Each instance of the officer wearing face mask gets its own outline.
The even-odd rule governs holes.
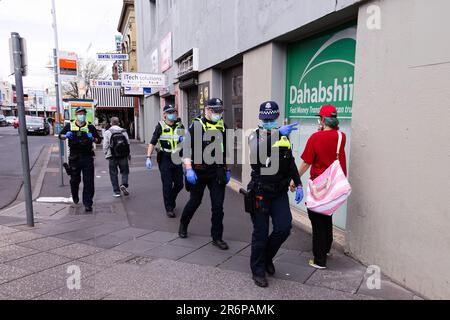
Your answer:
[[[213,241],[213,245],[222,250],[228,250],[229,248],[227,243],[223,241],[223,221],[224,215],[223,206],[225,195],[226,185],[230,182],[231,174],[227,167],[226,160],[226,127],[223,120],[223,115],[224,109],[222,100],[218,99],[210,99],[207,104],[204,117],[200,117],[196,119],[189,129],[190,145],[190,155],[185,154],[184,162],[186,170],[186,186],[190,193],[190,199],[183,212],[180,224],[179,235],[182,238],[187,238],[188,234],[188,226],[196,211],[200,207],[206,186],[210,192],[212,210],[212,221],[211,236]]]
[[[279,108],[276,102],[271,101],[261,104],[259,118],[262,122],[262,126],[255,130],[249,138],[250,155],[252,171],[251,176],[251,181],[248,187],[249,194],[253,195],[252,200],[254,209],[251,213],[254,227],[252,238],[251,257],[251,268],[255,285],[262,287],[268,287],[266,273],[274,276],[275,270],[273,260],[281,246],[289,236],[292,226],[292,218],[288,195],[288,189],[292,180],[296,187],[296,200],[299,204],[303,197],[302,185],[293,154],[289,136],[291,132],[297,130],[297,123],[279,128],[277,122],[280,115]],[[273,232],[269,237],[269,218],[272,218]]]
[[[87,212],[92,212],[93,200],[95,190],[94,181],[94,159],[95,153],[93,149],[93,143],[101,143],[101,139],[95,127],[91,124],[87,122],[86,118],[87,112],[85,108],[81,107],[76,109],[76,119],[72,121],[64,127],[59,136],[59,139],[64,140],[68,139],[68,143],[70,151],[69,160],[69,164],[63,164],[71,178],[70,183],[73,202],[79,204],[79,186],[81,182],[81,174],[83,177],[83,203]]]
[[[163,188],[163,195],[166,214],[169,218],[176,218],[174,211],[178,195],[184,187],[183,181],[184,175],[180,157],[180,163],[174,163],[172,156],[173,154],[181,151],[180,144],[183,140],[183,135],[184,127],[179,118],[176,109],[171,105],[166,105],[163,110],[163,120],[159,122],[155,129],[153,136],[148,149],[146,165],[147,169],[152,169],[153,165],[151,158],[155,149],[157,149],[157,160],[159,167]]]

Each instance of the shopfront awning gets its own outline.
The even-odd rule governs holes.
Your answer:
[[[120,88],[116,87],[112,88],[96,87],[90,87],[90,93],[91,99],[95,100],[97,103],[96,109],[110,110],[125,109],[130,109],[134,108],[134,98],[132,97],[122,96]]]

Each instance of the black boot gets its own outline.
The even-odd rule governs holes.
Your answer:
[[[187,232],[188,227],[182,223],[180,223],[179,232],[179,237],[184,239],[188,237],[188,230]]]
[[[253,275],[253,279],[255,284],[256,285],[260,287],[264,288],[268,287],[268,282],[266,278],[264,277],[260,277]]]
[[[275,268],[272,260],[271,260],[266,263],[266,272],[271,276],[273,276],[275,273]]]

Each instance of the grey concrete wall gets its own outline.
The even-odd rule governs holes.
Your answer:
[[[194,47],[200,48],[200,69],[205,70],[236,55],[298,28],[310,22],[359,2],[359,0],[261,0],[198,0],[192,1],[174,0],[171,10],[162,7],[157,11],[165,14],[159,14],[154,33],[150,19],[150,0],[135,0],[136,16],[138,27],[138,58],[142,72],[148,70],[150,62],[149,56],[153,50],[159,46],[160,41],[169,31],[173,31],[173,50],[175,59],[179,57]]]
[[[450,2],[445,0],[424,1],[420,0],[397,0],[393,1],[374,1],[366,4],[360,8],[357,43],[355,100],[353,109],[350,180],[353,188],[353,193],[349,202],[347,243],[349,252],[363,262],[380,266],[382,272],[404,285],[430,298],[450,298],[450,146],[449,142],[450,132],[450,46],[446,15],[450,10]],[[366,26],[368,5],[378,5],[381,9],[381,30],[369,30]]]
[[[250,0],[197,0],[193,1],[173,0],[171,9],[166,1],[156,0],[156,13],[153,17],[151,5],[149,0],[135,0],[137,32],[137,48],[138,72],[151,72],[151,55],[154,50],[159,48],[161,40],[172,31],[173,51],[173,61],[193,48],[199,48],[200,60],[200,71],[205,71],[222,62],[296,29],[336,11],[341,10],[360,1],[358,0]],[[221,78],[217,71],[213,71],[212,94],[221,98],[222,93]],[[145,123],[144,134],[147,137],[160,118],[148,117]],[[173,84],[176,77],[177,69],[174,61],[174,67],[165,72],[168,77],[169,84]],[[150,99],[145,99],[145,108],[147,113],[156,114],[152,108],[159,108],[159,105],[149,104]]]

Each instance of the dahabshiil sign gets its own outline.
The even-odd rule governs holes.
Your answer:
[[[351,119],[354,93],[354,76],[356,41],[356,25],[336,30],[288,46],[287,63],[287,90],[286,94],[287,108],[286,112],[287,118],[298,119],[315,118],[321,107],[326,104],[332,104],[337,108],[340,119]]]

